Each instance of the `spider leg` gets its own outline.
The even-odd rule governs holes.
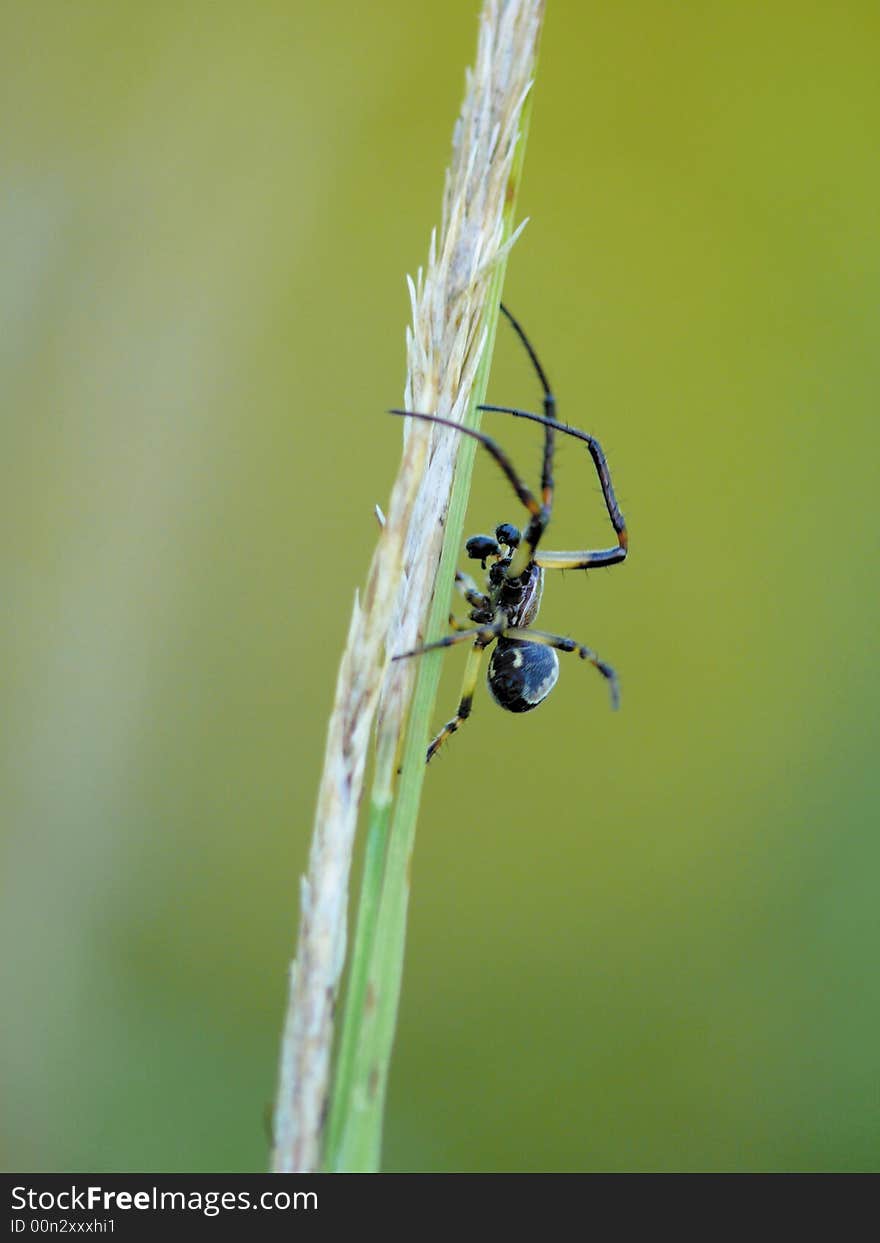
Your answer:
[[[605,567],[619,563],[626,559],[627,551],[626,544],[603,550],[559,551],[548,550],[541,552],[535,560],[540,567],[547,569],[588,569]]]
[[[429,651],[443,649],[473,638],[473,643],[465,670],[457,715],[445,725],[429,746],[426,756],[426,763],[430,760],[448,736],[457,731],[461,724],[470,714],[483,651],[505,630],[506,617],[500,611],[490,626],[464,629],[450,618],[458,632],[409,652],[398,655],[391,659],[398,660],[420,655]]]
[[[488,639],[477,637],[469,653],[462,684],[461,697],[455,717],[446,723],[442,729],[429,745],[426,755],[426,764],[430,761],[450,735],[456,732],[471,713],[472,701],[478,678],[484,650],[498,634],[495,630]]]
[[[556,403],[546,374],[528,337],[518,321],[504,304],[500,302],[500,310],[508,320],[520,339],[529,356],[543,389],[544,416],[549,421],[545,423],[545,438],[542,468],[542,502],[548,513],[548,521],[553,499],[553,463],[555,431],[555,413]]]
[[[616,498],[605,454],[598,441],[587,433],[552,419],[554,429],[586,443],[601,486],[606,509],[618,540],[618,549],[595,554],[571,554],[576,560],[580,558],[580,564],[553,565],[546,568],[587,568],[593,566],[614,564],[625,559],[628,549],[628,535],[624,518]],[[515,417],[524,418],[547,426],[547,417],[517,408],[503,406],[481,405],[479,410],[510,414]],[[549,556],[568,556],[568,554],[544,554],[540,561]]]
[[[510,460],[493,439],[484,433],[436,415],[398,409],[392,409],[388,412],[395,415],[433,423],[448,427],[481,443],[496,461],[508,479],[520,500],[532,516],[533,520],[540,514],[541,508],[531,491],[517,473]]]
[[[491,642],[504,630],[504,620],[503,613],[496,621],[489,625],[473,628],[460,628],[459,632],[421,646],[407,652],[397,654],[391,658],[396,661],[422,655],[430,651],[439,650],[473,639],[475,643],[480,643],[484,646]]]
[[[618,708],[620,699],[618,678],[613,668],[599,658],[593,650],[569,638],[528,628],[510,628],[505,631],[505,638],[516,639],[541,644],[565,652],[575,652],[584,660],[593,665],[604,678],[608,681],[612,708]]]
[[[483,620],[478,615],[488,613],[491,617],[492,605],[489,597],[480,592],[472,577],[462,572],[457,570],[455,576],[455,587],[472,608],[471,619]],[[467,630],[473,631],[473,627],[463,624],[450,612],[448,620],[450,626],[454,631],[463,632]]]
[[[469,604],[475,609],[486,609],[491,607],[489,598],[479,591],[475,582],[469,575],[456,570],[455,581],[455,587]]]
[[[543,423],[545,430],[541,483],[541,508],[536,511],[530,509],[531,519],[507,570],[507,577],[513,579],[523,574],[531,563],[536,549],[550,521],[554,493],[553,472],[555,433],[559,426],[555,419],[555,398],[550,387],[549,381],[533,347],[521,325],[502,302],[500,309],[516,332],[527,352],[543,388],[544,417],[537,420]],[[477,409],[498,409],[490,406],[481,406]]]
[[[497,462],[513,487],[518,497],[530,513],[530,520],[519,545],[507,570],[507,577],[514,578],[522,574],[530,563],[535,549],[549,521],[551,505],[540,505],[531,491],[518,475],[510,460],[493,439],[483,433],[436,415],[398,409],[390,409],[389,413],[403,417],[413,418],[449,427],[480,442]],[[543,485],[545,494],[552,499],[552,481],[551,472],[553,451],[552,438],[548,430],[549,450],[545,439],[545,467],[543,475]]]

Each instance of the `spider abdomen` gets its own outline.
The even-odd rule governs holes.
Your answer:
[[[506,710],[517,713],[527,712],[538,706],[548,695],[557,681],[559,668],[556,652],[550,647],[522,640],[501,637],[492,652],[488,672],[488,685],[490,693],[498,705]]]

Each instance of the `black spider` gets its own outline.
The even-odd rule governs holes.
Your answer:
[[[510,523],[499,524],[493,537],[478,534],[466,542],[467,555],[488,568],[487,591],[482,594],[469,576],[457,572],[456,585],[471,608],[469,616],[475,627],[463,627],[450,614],[450,623],[457,633],[394,657],[404,659],[473,639],[456,716],[446,724],[427,749],[427,762],[469,716],[484,649],[497,640],[488,669],[488,687],[494,699],[504,709],[518,713],[532,710],[546,698],[559,678],[556,651],[576,652],[608,679],[613,707],[618,707],[619,693],[616,672],[590,649],[569,638],[531,629],[540,607],[545,569],[586,569],[614,565],[626,559],[628,544],[627,530],[613,490],[606,459],[598,441],[586,433],[555,420],[555,400],[544,371],[520,324],[502,303],[501,309],[523,342],[544,389],[544,415],[504,406],[482,405],[479,410],[509,414],[542,424],[545,429],[540,502],[521,479],[506,455],[489,436],[436,415],[394,409],[391,413],[447,426],[480,442],[501,467],[530,516],[524,533]],[[618,543],[612,548],[594,551],[536,552],[552,516],[555,433],[559,431],[586,443],[600,482],[605,503]]]

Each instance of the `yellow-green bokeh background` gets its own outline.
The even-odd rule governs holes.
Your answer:
[[[612,718],[600,680],[576,661],[540,713],[507,718],[480,692],[472,721],[428,774],[417,843],[405,983],[387,1118],[388,1169],[875,1169],[880,1167],[880,848],[876,746],[880,232],[878,13],[875,3],[581,4],[549,0],[521,205],[531,221],[510,262],[506,295],[533,335],[559,394],[561,414],[604,441],[631,530],[632,560],[618,570],[551,581],[541,621],[594,645],[621,670],[624,709]],[[294,922],[329,706],[354,589],[362,581],[399,453],[400,427],[382,413],[402,396],[405,275],[424,260],[475,28],[476,0],[443,3],[62,3],[5,5],[0,42],[2,193],[0,200],[4,736],[2,1165],[15,1169],[262,1169]],[[556,546],[604,543],[602,501],[579,450],[561,446]],[[514,339],[501,329],[490,398],[535,404],[536,384]],[[518,515],[491,464],[478,463],[468,533]],[[494,423],[519,464],[538,472],[534,428]],[[449,654],[436,721],[454,705],[464,657]]]

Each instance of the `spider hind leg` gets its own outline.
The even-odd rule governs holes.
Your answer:
[[[615,669],[599,658],[596,652],[568,637],[524,628],[520,629],[510,628],[505,633],[505,640],[515,639],[526,642],[530,645],[541,645],[548,648],[570,653],[577,653],[581,659],[592,665],[608,682],[612,708],[616,710],[619,706],[620,700],[619,681]]]
[[[426,754],[426,763],[430,762],[447,738],[457,731],[471,713],[473,697],[477,683],[484,650],[491,640],[478,637],[471,648],[465,670],[460,701],[455,717],[446,723],[443,728],[430,744]]]

